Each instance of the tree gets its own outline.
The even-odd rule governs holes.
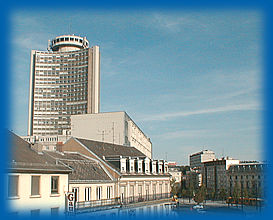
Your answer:
[[[184,201],[184,197],[188,196],[187,195],[187,191],[184,189],[182,189],[181,195]]]
[[[210,189],[209,197],[213,202],[215,198],[215,191],[213,188],[211,191]]]
[[[198,204],[199,204],[205,200],[206,194],[206,188],[202,185],[198,190],[194,197],[194,201]]]
[[[187,195],[189,199],[189,203],[192,197],[193,199],[194,194],[194,190],[193,186],[190,186],[187,190]]]
[[[226,190],[223,188],[221,188],[219,194],[219,196],[222,201],[226,200],[227,194]]]
[[[233,192],[232,196],[236,203],[237,205],[239,200],[239,199],[241,195],[241,190],[238,184],[239,183],[236,183],[234,189],[233,188]]]
[[[243,193],[243,197],[248,198],[249,198],[249,193],[247,188],[244,188]]]
[[[179,195],[177,194],[181,191],[180,188],[180,183],[176,183],[174,178],[173,177],[170,181],[171,190],[171,194],[174,195]]]

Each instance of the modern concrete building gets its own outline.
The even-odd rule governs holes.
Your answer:
[[[203,151],[196,153],[195,153],[191,155],[190,156],[189,161],[190,159],[190,167],[192,168],[197,167],[201,167],[203,162],[210,161],[214,160],[215,158],[215,153],[213,151],[207,150],[203,150]]]
[[[134,147],[151,159],[152,157],[152,144],[149,137],[147,137],[144,133],[128,115],[126,112],[106,112],[106,113],[75,115],[71,115],[71,136],[74,137],[93,140],[98,141],[115,144]]]
[[[240,161],[235,159],[230,158],[226,158],[216,159],[216,160],[204,162],[202,168],[202,180],[205,187],[207,188],[208,192],[214,192],[217,194],[222,189],[227,190],[228,188],[228,177],[227,172],[230,166],[233,165],[237,165],[241,162]]]
[[[185,176],[184,174],[185,184],[185,188],[186,188],[190,189],[188,188],[198,189],[202,184],[202,174],[200,170],[201,169],[190,169],[188,172],[187,170]]]
[[[89,47],[89,43],[86,38],[72,35],[63,35],[55,38],[49,42],[47,51],[31,50],[30,75],[29,98],[29,109],[28,132],[29,136],[41,135],[43,136],[68,134],[71,127],[70,120],[70,116],[73,115],[99,112],[100,98],[100,54],[98,46]]]

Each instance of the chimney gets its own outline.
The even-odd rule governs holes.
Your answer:
[[[44,154],[42,153],[43,147],[40,143],[35,143],[30,145],[32,150],[33,150],[39,154]]]
[[[63,144],[64,146],[63,142],[57,142],[56,147],[56,151],[63,152]]]

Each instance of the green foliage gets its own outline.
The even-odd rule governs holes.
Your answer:
[[[243,193],[243,197],[248,198],[249,198],[249,190],[246,188],[244,188]]]
[[[174,178],[173,177],[170,181],[171,190],[171,194],[174,195],[178,195],[181,190],[181,184],[180,183],[176,183]]]
[[[241,195],[241,190],[238,184],[236,183],[234,188],[232,196],[236,202],[237,203]]]
[[[187,196],[187,190],[183,189],[182,190],[181,195],[184,199],[185,196]]]
[[[226,200],[227,194],[226,190],[223,188],[221,188],[219,194],[220,199],[222,200]]]
[[[199,204],[205,200],[206,195],[207,191],[205,187],[203,186],[201,186],[198,190],[194,197],[194,201],[198,204]]]

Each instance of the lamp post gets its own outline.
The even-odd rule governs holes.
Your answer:
[[[243,212],[243,205],[244,201],[243,196],[243,186],[241,182],[241,207]]]

